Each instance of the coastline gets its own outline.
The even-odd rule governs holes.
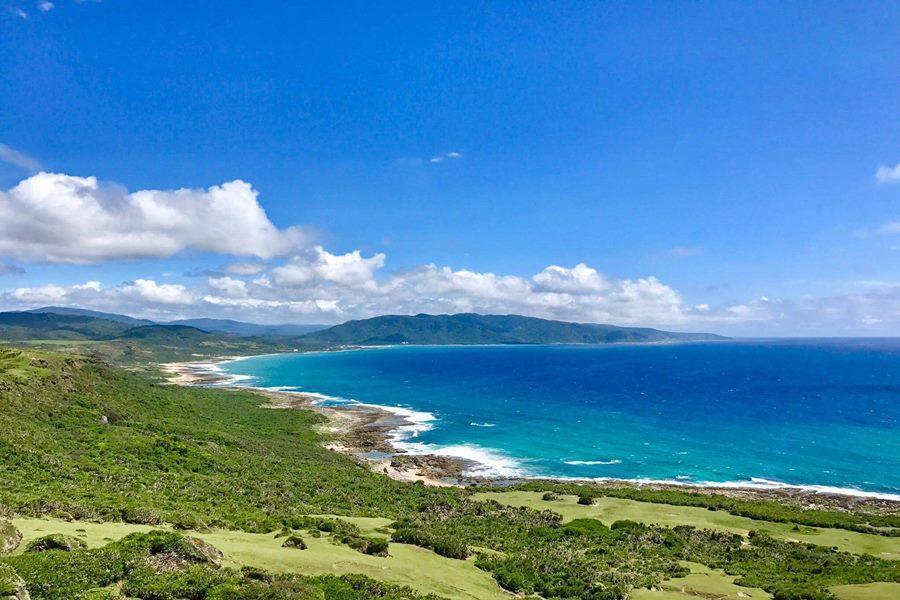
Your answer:
[[[736,498],[776,500],[819,509],[850,509],[864,506],[874,508],[900,510],[900,497],[891,494],[844,488],[810,485],[796,485],[761,479],[731,482],[687,482],[663,480],[613,478],[579,478],[515,475],[511,476],[481,475],[472,472],[479,464],[475,461],[457,456],[411,453],[403,448],[409,433],[422,425],[411,417],[416,414],[411,411],[361,403],[351,403],[335,406],[321,404],[330,397],[314,393],[258,387],[240,383],[252,381],[252,376],[226,375],[217,365],[249,357],[236,356],[211,358],[205,361],[162,364],[161,369],[170,384],[212,386],[238,390],[251,390],[269,399],[268,407],[275,409],[307,409],[320,413],[329,420],[321,429],[333,438],[326,446],[330,450],[342,453],[374,471],[400,481],[411,483],[420,481],[426,485],[464,487],[474,485],[491,485],[506,487],[525,482],[582,483],[604,488],[621,488],[625,487],[654,490],[674,490],[705,494],[717,494]]]

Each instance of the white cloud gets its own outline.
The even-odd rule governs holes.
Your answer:
[[[342,255],[332,254],[317,246],[292,258],[287,264],[272,269],[272,279],[281,286],[292,287],[304,286],[320,281],[324,281],[350,285],[358,285],[371,281],[375,271],[383,267],[386,257],[383,253],[376,254],[369,258],[364,258],[358,250]]]
[[[4,310],[34,307],[48,304],[86,307],[166,320],[186,316],[218,317],[263,322],[336,322],[385,314],[476,312],[490,314],[518,314],[562,320],[754,335],[900,335],[900,286],[857,284],[858,292],[839,296],[786,300],[768,296],[714,307],[707,303],[687,304],[676,290],[653,277],[620,279],[604,276],[583,263],[570,268],[553,265],[530,277],[482,272],[431,265],[387,276],[378,276],[384,262],[383,256],[364,257],[358,251],[336,256],[318,247],[313,254],[287,263],[297,269],[302,264],[313,274],[278,282],[274,268],[250,281],[227,276],[216,276],[194,281],[193,287],[177,284],[160,284],[151,279],[137,279],[108,288],[95,281],[65,287],[53,284],[16,288],[0,293],[0,305]]]
[[[209,286],[228,297],[238,298],[247,296],[247,286],[244,281],[225,276],[226,277],[208,278]]]
[[[609,283],[595,270],[582,263],[580,263],[571,269],[555,266],[549,266],[531,278],[537,284],[539,289],[549,291],[583,293],[588,292],[599,292],[609,288]]]
[[[876,171],[875,177],[877,182],[882,183],[891,183],[900,182],[900,163],[892,167],[887,165],[880,165]]]
[[[224,270],[228,273],[236,275],[245,276],[255,275],[260,273],[266,269],[266,265],[259,263],[252,263],[242,262],[240,263],[232,263],[224,267]]]
[[[4,162],[28,171],[38,171],[41,167],[40,162],[36,159],[25,153],[0,142],[0,162]]]
[[[45,0],[38,3],[38,7],[41,11],[46,13],[50,11],[55,7],[54,3]]]
[[[20,182],[17,186],[0,194],[0,255],[12,256],[25,260],[65,263],[87,263],[121,259],[167,257],[188,248],[224,254],[251,255],[266,259],[291,253],[308,240],[306,234],[297,227],[278,229],[269,219],[257,200],[257,192],[246,182],[236,180],[206,189],[142,190],[131,193],[116,185],[101,185],[96,178],[41,172]]]
[[[174,284],[157,284],[154,280],[136,279],[135,281],[121,286],[117,291],[127,298],[152,304],[175,305],[189,305],[195,303],[195,295],[182,285]]]
[[[430,163],[435,164],[440,163],[446,160],[451,159],[458,159],[462,157],[462,154],[454,151],[455,152],[446,152],[433,157],[429,161]]]

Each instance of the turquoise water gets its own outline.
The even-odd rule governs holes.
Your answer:
[[[360,402],[393,408],[409,417],[410,425],[396,432],[394,443],[405,451],[465,457],[476,461],[475,474],[498,475],[639,479],[769,486],[782,483],[900,495],[900,340],[811,341],[700,343],[669,345],[564,346],[397,347],[299,355],[270,355],[225,363],[221,369],[242,378],[247,385],[319,393],[326,403]]]

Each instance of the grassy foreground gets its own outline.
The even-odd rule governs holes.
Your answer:
[[[482,492],[474,495],[473,499],[494,500],[507,505],[527,507],[536,510],[550,510],[561,515],[564,522],[584,518],[595,518],[609,525],[624,518],[647,524],[675,527],[681,525],[722,530],[746,536],[752,531],[759,531],[781,540],[806,542],[859,554],[867,554],[893,560],[900,560],[900,538],[853,532],[841,529],[800,526],[782,523],[763,522],[721,511],[711,511],[701,508],[658,504],[610,497],[595,498],[590,506],[578,504],[578,497],[573,495],[561,495],[552,500],[542,500],[542,492],[518,491],[502,492]]]
[[[470,599],[507,599],[511,596],[502,590],[488,574],[475,567],[472,561],[461,561],[443,557],[419,547],[401,544],[390,544],[390,556],[372,556],[358,552],[327,537],[303,537],[308,547],[303,551],[283,547],[284,538],[273,533],[257,534],[235,531],[189,532],[222,551],[226,564],[233,567],[250,566],[276,573],[301,573],[307,575],[333,575],[360,574],[385,582],[409,587],[419,592],[436,594],[447,598]],[[80,538],[91,548],[100,548],[131,533],[153,531],[155,527],[125,523],[97,523],[40,519],[14,519],[13,523],[23,535],[22,549],[31,541],[52,533],[60,533]],[[377,530],[390,523],[388,519],[370,518],[349,518],[366,535],[382,535]]]
[[[893,537],[870,534],[895,525],[891,514],[798,510],[767,501],[735,503],[726,497],[654,497],[655,503],[637,502],[630,491],[534,483],[592,498],[598,506],[576,508],[571,497],[546,502],[531,495],[474,496],[468,491],[395,482],[323,447],[322,416],[303,410],[273,410],[255,393],[168,386],[85,357],[32,349],[0,351],[0,517],[13,517],[29,538],[43,532],[83,536],[92,548],[22,552],[0,560],[6,582],[23,580],[33,600],[110,597],[88,589],[117,585],[139,600],[212,600],[414,598],[424,591],[451,598],[500,598],[506,591],[549,598],[619,599],[647,594],[681,593],[681,588],[718,586],[747,595],[767,593],[778,599],[827,599],[862,589],[880,592],[900,582],[900,569]],[[174,530],[189,530],[226,554],[223,568],[204,562]],[[311,519],[309,515],[341,515],[341,520]],[[169,533],[140,533],[163,526]],[[285,539],[294,539],[295,548],[282,548]],[[696,506],[717,503],[716,512]]]

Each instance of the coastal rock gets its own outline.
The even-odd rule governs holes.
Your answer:
[[[0,520],[0,555],[8,554],[15,550],[20,544],[22,539],[22,535],[10,522]]]
[[[84,541],[75,537],[57,533],[48,535],[34,540],[27,545],[25,549],[26,552],[41,552],[51,550],[55,550],[70,551],[85,548],[86,544]]]
[[[24,581],[11,566],[0,564],[0,600],[31,600]]]

